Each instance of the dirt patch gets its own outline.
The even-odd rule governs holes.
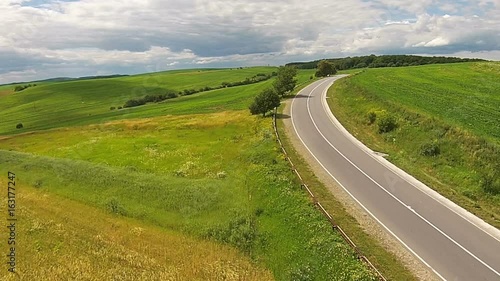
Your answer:
[[[328,188],[331,193],[356,220],[366,233],[378,240],[384,249],[394,254],[402,263],[410,271],[420,280],[439,280],[431,270],[412,254],[391,235],[388,233],[347,194],[324,170],[308,151],[297,136],[295,132],[290,117],[283,119],[285,131],[290,141],[293,145],[295,149],[307,163],[324,186]],[[283,115],[290,115],[291,103],[292,99],[286,101]]]
[[[0,90],[0,97],[9,95],[15,93],[11,90]]]

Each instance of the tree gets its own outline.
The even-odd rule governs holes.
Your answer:
[[[258,114],[262,114],[264,116],[270,110],[280,105],[280,98],[276,92],[271,89],[265,89],[260,93],[256,96],[254,101],[250,106],[249,108],[252,115]]]
[[[316,77],[325,77],[327,76],[336,74],[337,71],[333,65],[334,64],[332,64],[325,60],[323,60],[318,63],[318,65],[317,70],[315,74]]]
[[[288,93],[292,91],[295,88],[297,80],[293,78],[297,75],[297,70],[295,67],[287,66],[283,66],[279,68],[277,73],[277,77],[273,85],[275,91],[279,96],[283,96]]]

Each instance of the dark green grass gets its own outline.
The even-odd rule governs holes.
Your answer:
[[[329,92],[330,97],[328,101],[334,113],[349,131],[372,149],[388,153],[391,161],[442,194],[495,226],[500,228],[500,196],[488,191],[484,188],[486,180],[497,178],[500,162],[500,82],[499,78],[500,63],[464,63],[462,64],[436,65],[400,68],[369,69],[356,75],[339,81]],[[379,135],[377,123],[370,125],[367,116],[369,112],[375,112],[378,119],[385,112],[395,117],[398,125],[397,130]],[[423,156],[423,146],[439,146],[440,154],[433,156]]]
[[[197,89],[207,86],[217,86],[224,82],[233,82],[240,81],[260,73],[269,74],[277,68],[271,67],[252,67],[254,68],[213,70],[188,70],[156,73],[108,79],[98,79],[44,84],[12,94],[0,95],[0,135],[11,134],[29,131],[53,128],[78,124],[87,124],[119,118],[154,116],[160,114],[183,114],[189,111],[214,112],[213,106],[220,105],[229,109],[242,109],[248,101],[240,98],[244,96],[252,96],[252,91],[259,90],[269,85],[270,81],[246,86],[230,88],[198,94],[195,98],[187,97],[164,103],[164,107],[160,106],[149,105],[139,108],[111,111],[110,107],[123,106],[126,101],[132,98],[142,97],[149,93],[157,93],[168,90],[180,91],[186,89]],[[14,127],[19,123],[23,123],[24,127],[21,131]]]
[[[439,118],[446,122],[468,130],[481,136],[500,141],[500,63],[462,63],[460,64],[446,64],[400,68],[370,69],[358,77],[353,78],[354,83],[364,88],[381,100],[398,103],[413,111],[422,113]]]

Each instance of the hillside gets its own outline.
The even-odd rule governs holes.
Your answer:
[[[170,91],[176,92],[188,89],[196,89],[219,86],[224,82],[238,82],[259,74],[270,74],[276,69],[272,67],[252,67],[254,68],[233,69],[173,71],[106,79],[97,79],[44,84],[29,88],[20,92],[9,92],[13,87],[1,86],[0,91],[0,111],[2,115],[0,122],[0,135],[10,134],[77,124],[88,124],[113,119],[128,118],[132,116],[154,116],[158,114],[171,114],[168,109],[168,105],[164,108],[155,108],[152,113],[150,108],[130,110],[110,110],[111,107],[123,106],[127,100]],[[218,90],[224,93],[213,98],[218,99],[226,99],[228,108],[242,96],[231,97],[235,94],[239,95],[243,92],[261,89],[266,82],[261,82],[244,89],[228,88],[232,91]],[[192,98],[187,96],[167,101],[175,103],[171,107],[175,111],[180,112],[178,101]],[[22,123],[24,128],[20,130],[15,129],[18,123]],[[209,108],[210,101],[202,101]]]
[[[4,269],[0,274],[2,280],[117,280],[214,280],[221,278],[228,280],[273,280],[272,274],[262,266],[258,266],[247,257],[233,248],[216,243],[192,238],[175,232],[144,224],[140,221],[117,216],[102,210],[25,185],[18,186],[21,191],[18,199],[21,205],[18,215],[23,220],[17,238],[19,260],[17,269],[18,275],[12,275]],[[2,176],[0,184],[7,185]]]

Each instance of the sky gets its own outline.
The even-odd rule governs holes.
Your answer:
[[[443,55],[500,60],[500,0],[345,0],[341,1],[329,0],[129,0],[0,0],[0,84],[58,77],[75,77],[96,75],[144,73],[184,68],[249,66],[262,65],[282,65],[289,62],[372,54],[406,54]]]

